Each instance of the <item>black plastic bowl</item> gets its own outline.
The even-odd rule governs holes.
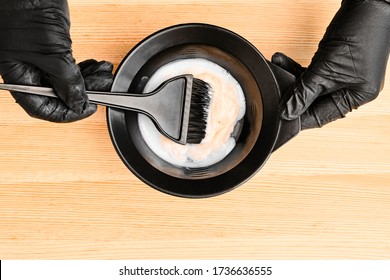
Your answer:
[[[220,27],[204,24],[184,24],[167,28],[157,32],[146,38],[131,50],[118,68],[112,89],[113,92],[142,92],[144,87],[153,73],[163,65],[174,60],[188,58],[205,58],[219,65],[229,71],[240,84],[244,91],[246,102],[246,114],[240,123],[241,127],[236,140],[237,144],[230,154],[223,160],[211,166],[203,168],[187,168],[175,166],[164,161],[149,149],[140,134],[138,123],[138,113],[110,108],[107,109],[107,117],[110,134],[115,147],[120,157],[128,168],[140,179],[153,188],[172,195],[191,198],[208,197],[224,193],[238,186],[248,180],[260,169],[272,152],[276,143],[281,124],[277,113],[280,96],[278,84],[269,64],[259,51],[245,39],[235,33]]]

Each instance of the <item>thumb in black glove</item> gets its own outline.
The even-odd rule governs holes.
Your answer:
[[[25,94],[14,92],[12,94],[16,100],[30,116],[54,122],[69,122],[79,120],[89,116],[96,111],[96,106],[88,103],[83,76],[72,55],[70,32],[70,26],[69,13],[67,1],[61,0],[56,1],[10,0],[1,0],[0,5],[0,52],[0,74],[6,83],[33,85],[44,85],[53,87],[61,100],[57,99]]]
[[[276,53],[272,58],[272,62],[293,74],[297,77],[297,81],[284,96],[281,105],[281,119],[291,120],[300,117],[302,129],[320,127],[330,122],[343,117],[349,112],[376,98],[383,87],[385,72],[390,50],[390,5],[384,0],[344,0],[339,10],[332,21],[319,45],[319,48],[307,69],[303,67],[290,58],[280,53]]]

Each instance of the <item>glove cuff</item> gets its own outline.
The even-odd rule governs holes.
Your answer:
[[[51,8],[68,9],[68,7],[67,0],[57,0],[53,1],[41,0],[1,0],[0,3],[0,11],[8,11],[23,10],[36,9]]]

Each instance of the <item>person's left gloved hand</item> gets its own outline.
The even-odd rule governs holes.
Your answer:
[[[80,120],[89,116],[97,110],[97,106],[94,104],[89,104],[88,109],[81,114],[77,114],[58,98],[52,98],[31,94],[12,92],[12,94],[15,99],[21,106],[25,108],[29,115],[36,118],[43,118],[40,116],[45,116],[45,120],[62,123],[67,122],[71,122]],[[113,64],[107,61],[101,61],[99,62],[93,59],[89,59],[78,64],[79,70],[83,78],[83,82],[86,90],[97,91],[110,91],[113,80]],[[35,69],[29,65],[24,67],[23,77],[34,78],[38,78],[36,83],[32,80],[25,84],[39,84],[44,86],[51,87],[50,80],[46,75],[37,74]]]
[[[60,99],[12,92],[13,96],[21,107],[32,117],[54,122],[71,122],[83,119],[93,114],[97,109],[96,105],[90,104],[85,92],[86,88],[100,90],[109,90],[112,80],[112,64],[103,62],[89,61],[78,66],[73,58],[70,34],[70,18],[67,0],[0,0],[0,73],[5,83],[27,85],[38,85],[53,87]]]

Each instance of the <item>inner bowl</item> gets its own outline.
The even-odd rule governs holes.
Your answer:
[[[233,168],[243,160],[248,154],[256,142],[261,128],[262,120],[262,111],[263,109],[261,96],[255,80],[248,69],[235,57],[215,47],[201,44],[181,44],[183,45],[174,46],[162,51],[147,61],[137,73],[132,82],[130,88],[130,92],[143,92],[145,85],[153,74],[162,66],[173,61],[191,58],[202,58],[215,63],[229,71],[242,87],[246,101],[246,112],[245,116],[238,124],[235,131],[236,145],[234,149],[222,160],[210,166],[198,168],[181,167],[170,164],[165,161],[160,159],[148,146],[139,134],[132,134],[131,136],[137,149],[148,162],[160,171],[172,176],[188,180],[215,177]],[[139,131],[138,113],[126,112],[128,131]]]
[[[142,92],[150,77],[162,66],[176,60],[195,58],[201,58],[206,59],[224,68],[238,81],[244,92],[246,103],[246,114],[236,127],[236,147],[222,160],[213,165],[201,168],[192,168],[175,166],[161,159],[147,145],[141,135],[138,124],[138,113],[110,108],[107,109],[107,118],[111,137],[118,153],[128,168],[143,181],[149,185],[159,190],[173,195],[185,197],[207,197],[223,193],[232,189],[246,181],[260,169],[270,154],[278,134],[279,122],[276,114],[279,96],[275,80],[264,57],[247,41],[235,33],[219,27],[202,24],[185,24],[171,27],[160,31],[150,36],[137,45],[127,56],[118,69],[112,89],[113,92]]]

